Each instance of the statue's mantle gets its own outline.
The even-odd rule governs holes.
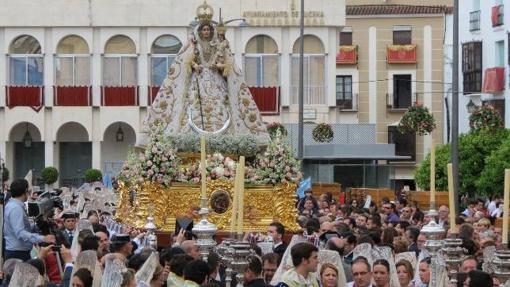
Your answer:
[[[160,184],[148,181],[138,186],[132,187],[120,186],[119,191],[119,205],[117,209],[116,219],[120,222],[134,226],[142,229],[148,216],[152,215],[159,230],[168,231],[174,231],[176,217],[191,216],[198,222],[198,217],[194,211],[199,207],[200,189],[200,184],[173,183],[171,187],[165,187]],[[274,221],[279,221],[291,232],[299,231],[299,227],[296,222],[297,215],[295,191],[296,186],[292,184],[280,184],[276,185],[245,185],[244,216],[244,231],[266,231],[269,224]],[[225,180],[212,180],[207,183],[207,194],[210,211],[209,220],[216,225],[219,231],[229,231],[232,212],[232,204],[234,192],[234,182]]]

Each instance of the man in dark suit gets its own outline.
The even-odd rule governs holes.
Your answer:
[[[269,226],[267,233],[267,235],[273,239],[273,252],[279,254],[281,259],[287,248],[288,245],[283,242],[283,237],[285,232],[285,228],[282,223],[276,222],[272,222]]]
[[[244,286],[249,287],[267,287],[271,285],[267,285],[262,277],[262,264],[259,258],[255,256],[249,256],[247,259],[249,263],[247,267],[244,272],[244,276],[245,282]]]
[[[65,212],[62,216],[63,223],[64,227],[62,231],[61,231],[68,245],[66,246],[71,246],[73,240],[75,228],[76,226],[77,214],[74,212],[68,211],[70,212]]]

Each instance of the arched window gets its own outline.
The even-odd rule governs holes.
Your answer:
[[[264,35],[258,35],[249,40],[246,46],[246,53],[244,58],[245,62],[245,79],[249,87],[275,87],[279,86],[279,61],[278,48],[276,42],[271,37]]]
[[[103,62],[103,86],[137,86],[137,56],[135,43],[129,37],[122,35],[117,35],[108,40],[105,46],[105,52]]]
[[[43,86],[43,72],[44,68],[43,61],[43,56],[41,53],[41,45],[35,38],[29,35],[22,35],[13,40],[9,48],[9,81],[10,85],[27,86]]]
[[[152,45],[151,50],[151,86],[159,86],[162,84],[168,73],[168,71],[176,56],[182,47],[182,44],[180,40],[174,36],[170,35],[162,35],[155,40]]]
[[[55,64],[55,73],[56,77],[55,81],[57,86],[90,86],[90,53],[88,45],[84,39],[79,36],[74,35],[70,35],[63,38],[59,43],[57,47],[57,52]]]
[[[304,105],[321,105],[326,104],[326,89],[325,74],[326,70],[325,61],[325,54],[324,47],[320,39],[315,36],[309,35],[304,35],[304,75],[303,79],[304,83]],[[291,67],[291,81],[292,89],[291,104],[298,104],[299,86],[299,69],[300,59],[299,55],[300,51],[300,39],[298,38],[294,44]]]

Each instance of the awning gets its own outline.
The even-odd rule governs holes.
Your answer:
[[[343,144],[339,145],[331,144],[322,144],[320,145],[307,145],[304,149],[304,159],[311,160],[333,160],[338,159],[361,160],[408,160],[412,158],[408,156],[401,156],[395,155],[395,144]]]
[[[493,68],[489,68],[485,70],[485,73],[483,85],[483,92],[486,93],[498,93],[504,91],[505,87],[504,82],[505,67],[495,67]]]

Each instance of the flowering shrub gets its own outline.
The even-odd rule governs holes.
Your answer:
[[[280,123],[278,122],[274,122],[267,125],[267,130],[272,140],[273,139],[277,136],[276,135],[277,131],[279,130],[284,137],[287,136],[287,132],[286,128]]]
[[[317,142],[323,143],[328,142],[328,143],[332,141],[334,137],[334,133],[332,129],[331,125],[324,123],[320,123],[313,129],[312,133],[313,139]]]
[[[149,132],[149,142],[144,152],[136,154],[132,152],[128,157],[128,159],[124,164],[119,177],[120,180],[130,183],[141,183],[146,180],[157,182],[166,186],[169,186],[174,179],[178,176],[180,161],[176,156],[176,153],[170,141],[164,138],[164,129],[162,125],[155,125]]]
[[[470,116],[469,120],[471,129],[476,130],[486,129],[490,130],[494,130],[498,129],[503,128],[504,124],[500,114],[492,105],[486,104],[481,107],[476,108]]]
[[[291,147],[288,143],[284,141],[284,137],[280,131],[278,130],[274,139],[269,144],[265,152],[258,155],[254,163],[254,171],[248,171],[247,173],[251,175],[250,181],[255,183],[270,184],[274,184],[291,182],[296,183],[300,181],[302,177],[300,162],[294,158],[293,152]]]
[[[416,105],[409,108],[403,116],[398,126],[398,130],[402,133],[415,133],[421,136],[431,133],[436,127],[436,123],[433,115],[429,112],[428,108],[421,105]]]

